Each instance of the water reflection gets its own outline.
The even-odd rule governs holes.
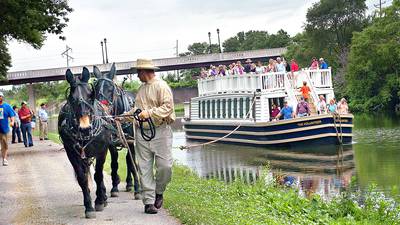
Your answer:
[[[267,165],[270,169],[270,172],[266,178],[273,179],[280,184],[294,187],[298,189],[301,195],[308,196],[313,193],[316,193],[327,199],[339,194],[343,188],[347,188],[355,172],[354,157],[354,152],[351,145],[342,147],[303,149],[266,149],[220,144],[215,144],[201,148],[197,148],[183,152],[177,148],[174,148],[174,158],[179,162],[189,167],[193,170],[197,172],[199,176],[206,178],[215,178],[226,182],[230,182],[239,179],[251,184],[260,177],[263,170]],[[174,141],[174,146],[177,147],[186,143],[183,132],[175,132]]]

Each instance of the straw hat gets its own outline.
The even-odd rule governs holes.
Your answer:
[[[151,70],[157,70],[160,68],[155,66],[152,60],[148,59],[137,59],[136,64],[137,65],[131,68],[134,72],[138,72],[136,71],[142,69]]]

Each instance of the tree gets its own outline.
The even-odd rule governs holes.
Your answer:
[[[361,32],[354,33],[351,49],[349,56],[349,63],[346,78],[348,84],[347,89],[347,93],[351,101],[350,103],[354,111],[375,111],[378,109],[388,109],[392,110],[400,104],[400,68],[399,70],[400,61],[400,0],[394,0],[391,6],[383,10],[383,15],[373,19],[373,23]]]
[[[67,25],[68,20],[67,15],[73,10],[68,5],[66,0],[1,0],[0,3],[0,80],[3,81],[6,79],[6,73],[11,64],[10,56],[7,47],[7,42],[12,39],[28,43],[37,49],[41,48],[46,38],[46,34],[56,34],[64,41],[65,37],[61,35],[64,29]]]
[[[281,29],[275,34],[270,34],[266,31],[255,31],[251,30],[246,32],[239,32],[236,36],[229,38],[223,42],[224,52],[230,52],[241,51],[262,49],[271,48],[284,47],[288,46],[291,42],[291,38],[286,31]]]

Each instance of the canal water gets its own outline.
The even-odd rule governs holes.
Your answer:
[[[385,193],[399,195],[400,191],[400,117],[384,115],[356,115],[354,120],[355,126],[353,132],[354,136],[352,145],[324,147],[314,146],[291,149],[286,149],[247,147],[227,144],[214,144],[187,150],[180,150],[179,146],[197,143],[186,141],[181,122],[177,121],[173,126],[174,131],[173,156],[177,163],[188,166],[200,176],[206,178],[216,178],[226,182],[230,182],[238,178],[246,182],[250,183],[256,180],[267,167],[270,171],[270,178],[283,184],[298,188],[301,195],[307,196],[312,193],[317,193],[325,199],[329,199],[350,188],[351,182],[351,189],[364,190],[375,184],[376,189]],[[56,130],[55,120],[50,123],[50,130]]]

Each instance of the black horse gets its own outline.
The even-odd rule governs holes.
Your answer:
[[[113,116],[120,115],[127,111],[129,111],[134,104],[134,96],[130,93],[126,92],[113,81],[116,71],[115,64],[113,64],[109,72],[104,74],[95,66],[94,67],[93,72],[96,78],[95,87],[96,98],[108,108],[108,113]],[[130,156],[128,151],[126,157],[127,168],[126,187],[126,191],[130,192],[134,187],[135,199],[140,199],[139,190],[139,186],[138,175],[135,167],[138,168],[135,161],[135,154],[133,142],[129,142]],[[111,156],[112,182],[111,197],[117,197],[119,191],[118,187],[120,180],[118,173],[118,153],[117,148],[123,147],[121,142],[118,140],[116,135],[113,135],[113,140],[110,145],[109,148]],[[123,123],[123,130],[126,137],[134,137],[133,130],[134,128],[132,123]],[[132,184],[132,176],[133,175],[134,181]]]
[[[67,102],[61,109],[58,119],[58,126],[59,134],[64,145],[68,158],[74,169],[76,177],[83,193],[86,218],[93,218],[96,216],[94,211],[102,211],[107,203],[106,189],[103,180],[103,167],[107,153],[107,148],[111,140],[111,131],[107,127],[109,123],[102,118],[105,114],[103,109],[96,99],[92,86],[87,83],[90,77],[88,69],[84,67],[81,76],[75,77],[69,69],[66,72],[66,78],[71,87],[67,98]],[[94,177],[97,188],[96,192],[95,209],[93,208],[88,183],[88,177],[90,170],[90,165],[95,158],[96,160]]]

